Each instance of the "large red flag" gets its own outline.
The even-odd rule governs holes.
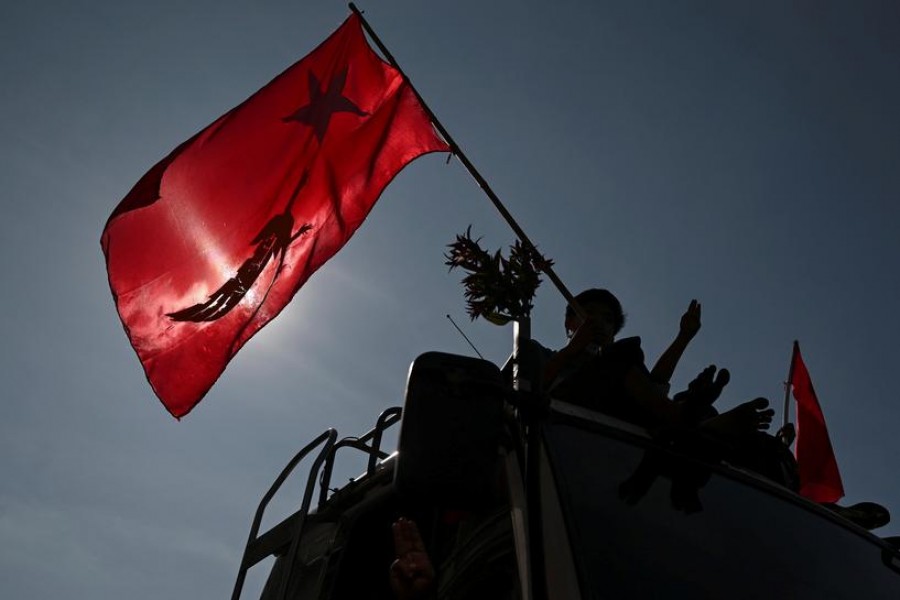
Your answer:
[[[797,404],[797,436],[795,450],[800,480],[800,494],[816,502],[833,503],[844,496],[844,489],[834,453],[827,430],[824,417],[807,370],[800,353],[799,344],[794,342],[792,361],[790,371],[790,381]]]
[[[156,394],[175,417],[185,416],[208,391],[235,353],[264,325],[278,315],[312,273],[339,250],[362,223],[385,186],[406,164],[424,153],[450,150],[435,132],[427,114],[400,73],[378,57],[369,47],[355,14],[323,43],[241,104],[186,141],[146,173],[111,214],[102,236],[110,285],[123,325]]]

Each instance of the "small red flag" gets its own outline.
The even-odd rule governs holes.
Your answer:
[[[832,503],[844,496],[844,489],[822,411],[818,401],[808,372],[800,353],[799,345],[795,340],[790,371],[790,382],[797,405],[797,434],[795,450],[800,480],[800,494],[816,502]]]
[[[182,144],[145,174],[111,214],[101,237],[112,292],[123,325],[155,393],[175,418],[187,414],[203,397],[238,350],[283,309],[306,280],[345,244],[367,215],[384,188],[405,165],[424,153],[449,150],[401,74],[376,55],[368,44],[355,14],[323,43],[244,102]]]

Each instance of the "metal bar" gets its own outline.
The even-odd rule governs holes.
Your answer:
[[[543,528],[544,527],[541,503],[541,479],[540,474],[541,444],[542,438],[540,424],[533,422],[527,425],[526,434],[527,441],[526,456],[526,477],[525,484],[528,509],[528,533],[530,545],[530,567],[532,575],[532,597],[536,600],[547,600],[548,596]]]
[[[238,575],[233,591],[232,600],[239,600],[247,571],[252,565],[248,560],[248,552],[257,539],[259,529],[264,512],[272,498],[299,462],[310,452],[319,445],[326,442],[313,465],[313,469],[318,469],[323,459],[324,454],[330,451],[336,438],[337,432],[333,428],[324,432],[295,455],[288,463],[276,479],[261,501],[254,516]],[[297,526],[298,531],[302,528],[304,517],[309,504],[305,496],[301,509],[301,517]],[[310,478],[315,479],[311,473]]]
[[[430,108],[419,93],[409,78],[377,35],[354,3],[350,1],[349,6],[350,10],[359,17],[361,23],[365,30],[390,64],[399,72],[431,120],[434,126],[449,145],[452,153],[456,156],[485,193],[494,206],[524,245],[538,255],[536,247],[484,178],[471,162]],[[560,292],[568,303],[579,316],[586,317],[585,313],[578,304],[571,293],[549,265],[545,265],[541,269]]]
[[[287,555],[287,562],[280,587],[279,600],[286,600],[288,585],[298,550],[300,540],[315,488],[315,477],[327,455],[331,453],[336,437],[336,430],[330,428],[326,444],[319,453],[311,466],[297,523],[290,549]]]
[[[324,468],[320,476],[319,487],[320,485],[318,504],[320,510],[327,499],[327,495],[333,470],[336,454],[338,449],[346,446],[352,446],[364,451],[366,446],[360,447],[361,443],[358,438],[343,438],[332,447],[328,456],[326,459]]]
[[[402,408],[398,407],[393,407],[385,410],[379,416],[372,434],[371,451],[367,467],[367,474],[371,475],[374,471],[378,459],[381,455],[380,449],[384,431],[400,420],[402,413]]]
[[[784,385],[785,389],[783,419],[783,427],[787,425],[789,421],[790,397],[795,360],[799,350],[799,344],[796,339],[793,344],[793,349],[787,379]]]
[[[374,470],[377,460],[387,458],[388,454],[379,450],[383,431],[400,420],[402,410],[399,406],[384,410],[379,417],[374,428],[359,438],[353,437],[344,438],[335,444],[326,460],[324,468],[321,475],[318,505],[321,508],[327,500],[330,482],[333,471],[334,463],[338,448],[352,447],[366,453],[368,457],[366,474],[371,474]]]

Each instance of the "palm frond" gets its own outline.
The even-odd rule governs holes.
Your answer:
[[[464,234],[458,234],[455,241],[448,245],[449,251],[444,255],[450,270],[460,268],[467,272],[462,281],[468,314],[472,320],[481,317],[492,323],[499,325],[527,317],[533,306],[532,302],[537,289],[541,284],[540,270],[552,265],[552,261],[544,258],[536,250],[517,241],[510,247],[509,258],[505,258],[499,249],[492,254],[480,247],[481,238],[472,239],[470,225]]]

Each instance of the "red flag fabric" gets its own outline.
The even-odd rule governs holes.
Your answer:
[[[383,189],[406,164],[426,152],[448,151],[404,77],[372,51],[354,14],[326,41],[242,103],[182,144],[145,174],[111,214],[101,238],[110,284],[120,318],[155,393],[176,419],[188,413],[212,386],[232,357],[254,334],[281,311],[307,279],[345,244],[368,214]]]
[[[832,503],[844,496],[844,489],[822,411],[813,387],[810,376],[801,356],[799,344],[795,341],[790,372],[790,382],[797,405],[797,434],[795,450],[800,480],[800,494],[814,501],[824,503]]]

